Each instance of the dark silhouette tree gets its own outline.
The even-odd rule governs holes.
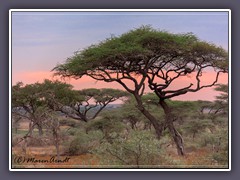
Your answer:
[[[211,87],[217,83],[219,75],[228,71],[228,54],[224,49],[200,40],[191,33],[181,34],[173,34],[163,31],[158,31],[148,26],[144,26],[137,29],[132,30],[118,37],[112,37],[76,53],[63,64],[58,65],[54,68],[56,75],[60,75],[64,77],[69,77],[80,78],[85,75],[92,77],[93,79],[100,80],[107,82],[117,82],[135,97],[138,109],[148,118],[155,128],[158,138],[160,138],[164,126],[166,125],[170,133],[176,144],[179,155],[184,155],[184,147],[182,138],[180,134],[174,126],[174,119],[170,108],[165,100],[191,92],[196,92],[204,88]],[[165,113],[165,124],[160,123],[144,106],[141,99],[145,89],[145,82],[148,86],[159,98],[159,104],[163,109]],[[193,78],[191,84],[175,89],[172,87],[180,77]],[[202,77],[204,73],[212,70],[216,72],[215,79],[209,84],[202,83]]]

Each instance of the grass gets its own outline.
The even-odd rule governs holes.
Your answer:
[[[217,164],[212,160],[211,156],[211,152],[206,148],[201,148],[196,151],[188,154],[182,158],[174,153],[167,154],[166,161],[161,161],[161,164],[157,165],[141,165],[140,168],[227,168],[227,165],[221,165]],[[127,165],[111,164],[111,157],[109,157],[109,164],[103,164],[98,156],[91,154],[83,154],[85,155],[71,156],[61,156],[60,159],[70,158],[68,162],[61,163],[45,162],[44,163],[38,162],[35,163],[31,162],[21,164],[13,163],[15,168],[136,168],[136,165]],[[27,154],[23,156],[26,158],[34,158],[37,160],[50,160],[55,154],[55,146],[48,146],[46,147],[32,147],[28,148]],[[21,153],[21,148],[17,147],[14,147],[13,150],[14,157],[23,155]]]

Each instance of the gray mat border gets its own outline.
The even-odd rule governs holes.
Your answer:
[[[43,0],[39,1],[25,0],[12,0],[10,1],[0,1],[0,21],[1,25],[0,32],[0,47],[1,51],[0,56],[0,81],[1,85],[0,96],[0,110],[1,122],[0,127],[1,137],[0,168],[0,174],[2,179],[32,179],[36,180],[45,178],[52,179],[64,179],[68,178],[75,179],[84,178],[97,179],[101,178],[118,179],[129,178],[144,179],[148,178],[155,179],[163,178],[172,179],[199,179],[208,178],[221,180],[222,179],[238,179],[240,173],[238,163],[240,150],[238,140],[240,133],[238,129],[240,123],[237,118],[240,111],[237,111],[238,106],[237,105],[239,96],[236,92],[240,92],[239,83],[233,83],[236,81],[238,69],[240,62],[237,58],[240,52],[237,48],[239,45],[239,41],[237,41],[240,30],[239,26],[240,22],[237,17],[240,17],[240,11],[236,8],[240,6],[240,2],[237,0],[227,1],[229,0],[203,0],[194,2],[189,0],[182,0],[180,3],[179,0],[171,0],[160,2],[153,0],[144,1],[142,0],[128,2],[124,0],[115,2],[113,1],[102,0],[101,2],[97,0],[80,1],[72,0],[65,1],[55,0]],[[89,8],[153,8],[163,9],[165,8],[172,9],[185,8],[193,9],[198,8],[205,9],[232,9],[232,110],[232,172],[80,172],[76,173],[68,172],[63,173],[59,172],[9,172],[8,169],[8,108],[8,32],[8,9],[27,9],[29,8],[39,8],[43,9],[48,8],[66,9]]]

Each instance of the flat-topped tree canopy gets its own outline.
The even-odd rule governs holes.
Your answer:
[[[143,26],[143,27],[133,30],[118,37],[112,37],[101,42],[99,44],[93,45],[81,51],[75,53],[72,57],[68,58],[65,64],[59,65],[54,69],[59,74],[63,76],[71,76],[80,77],[85,74],[92,70],[92,71],[103,68],[106,70],[110,70],[114,71],[121,70],[125,70],[129,72],[135,72],[136,68],[138,70],[142,66],[150,59],[154,60],[161,55],[165,56],[168,54],[174,55],[181,51],[183,51],[188,44],[197,40],[196,37],[191,34],[183,34],[177,35],[162,31],[157,31],[148,26]]]
[[[55,74],[64,77],[80,78],[85,75],[92,77],[93,79],[100,80],[107,82],[111,82],[115,81],[122,85],[125,89],[133,95],[137,103],[137,108],[147,117],[154,127],[158,138],[161,137],[163,128],[167,125],[169,131],[175,142],[179,155],[184,155],[184,147],[181,135],[174,126],[173,121],[173,117],[171,109],[164,100],[190,92],[195,92],[207,87],[212,87],[217,83],[219,74],[228,72],[228,52],[222,48],[210,43],[199,40],[193,33],[177,34],[171,33],[154,29],[149,26],[142,26],[142,27],[132,30],[117,37],[112,37],[89,47],[81,51],[77,52],[64,63],[54,68]],[[159,98],[159,103],[163,109],[166,116],[164,124],[160,124],[158,120],[144,107],[142,99],[145,88],[145,82],[149,87]],[[171,88],[181,76],[187,78],[190,74],[192,76],[189,85],[184,84],[180,87]],[[215,71],[215,79],[207,84],[202,82],[204,72],[210,71]],[[126,81],[132,83],[130,86]]]
[[[24,86],[21,82],[13,86],[12,101],[13,108],[20,107],[24,108],[27,112],[33,115],[39,109],[45,108],[49,110],[60,111],[76,119],[86,121],[89,119],[94,119],[108,104],[117,100],[128,96],[129,94],[127,92],[120,90],[107,88],[103,89],[97,89],[93,88],[80,90],[74,90],[72,85],[59,81],[52,81],[47,79],[42,83],[36,83]],[[90,110],[96,108],[97,108],[96,112],[90,118],[87,114]]]
[[[44,88],[45,95],[47,103],[48,101],[48,106],[53,109],[59,111],[68,115],[68,116],[78,120],[88,121],[89,119],[93,119],[97,117],[97,116],[108,104],[117,100],[128,96],[127,92],[120,90],[107,88],[99,89],[93,88],[78,90],[74,90],[72,85],[64,83],[59,81],[54,81],[46,80],[41,84]],[[89,117],[89,111],[96,108],[97,110],[91,115],[93,116]]]
[[[204,87],[208,87],[214,85],[217,81],[220,72],[228,72],[228,53],[222,48],[206,42],[199,40],[196,36],[191,33],[181,34],[174,34],[164,31],[155,30],[149,26],[142,26],[142,27],[132,30],[118,37],[112,37],[76,53],[63,64],[57,65],[54,69],[56,75],[60,75],[64,77],[68,77],[81,78],[84,74],[98,80],[103,80],[107,82],[117,81],[123,85],[121,80],[126,79],[131,80],[137,85],[141,86],[145,84],[134,81],[136,75],[140,75],[144,78],[148,79],[148,86],[157,93],[159,97],[163,99],[173,97],[190,91],[192,92],[200,90]],[[195,71],[195,88],[191,88],[194,84],[178,89],[170,91],[166,89],[180,76],[186,76]],[[216,81],[206,86],[201,85],[201,81],[202,71],[211,68],[216,72]],[[161,79],[161,83],[158,82],[157,79]]]
[[[79,94],[85,97],[85,101],[90,101],[88,100],[92,99],[96,102],[103,103],[104,105],[104,103],[116,101],[118,99],[123,98],[128,96],[130,95],[126,92],[121,90],[109,88],[95,89],[97,88],[87,88],[89,89],[78,90]]]

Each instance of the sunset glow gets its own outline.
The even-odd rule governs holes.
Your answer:
[[[73,85],[74,89],[78,89],[95,88],[108,88],[119,89],[124,90],[124,89],[121,85],[116,82],[106,83],[108,82],[99,81],[95,80],[90,77],[86,76],[84,76],[80,79],[72,79],[68,78],[62,79],[59,77],[54,76],[54,72],[44,71],[38,71],[40,72],[19,73],[13,74],[13,79],[12,83],[13,85],[20,81],[18,80],[22,78],[24,84],[31,84],[37,82],[43,82],[44,79],[57,80],[63,81],[72,85]],[[185,94],[172,99],[181,100],[208,100],[213,101],[218,94],[217,92],[212,89],[214,88],[207,88],[203,89],[198,92]],[[181,88],[187,86],[191,83],[193,83],[193,89],[196,82],[194,78],[194,75],[193,75],[186,78],[187,77],[181,77],[177,80],[175,81],[174,85],[170,86],[169,89],[176,89]],[[201,82],[204,84],[208,84],[212,83],[215,79],[217,74],[213,72],[209,72],[201,78]],[[228,75],[226,74],[221,74],[219,77],[218,83],[225,84],[228,82]],[[146,93],[152,92],[147,86],[145,92]],[[134,86],[132,83],[126,83],[130,88]]]
[[[12,83],[13,85],[20,81],[26,84],[41,82],[45,79],[57,80],[63,80],[58,77],[54,77],[51,71],[57,64],[62,63],[69,57],[71,57],[75,51],[83,49],[91,45],[99,42],[113,35],[119,35],[142,25],[149,24],[154,28],[168,31],[174,33],[181,33],[192,32],[202,40],[213,43],[228,50],[228,17],[227,13],[221,12],[200,12],[196,13],[192,12],[168,12],[136,13],[130,12],[126,13],[114,12],[97,12],[99,13],[77,12],[50,13],[44,12],[14,12],[12,18]],[[80,79],[65,79],[64,81],[73,85],[74,89],[97,88],[109,88],[124,89],[121,85],[115,82],[109,83],[94,80],[85,76]],[[180,100],[214,100],[217,93],[213,88],[207,88],[195,93],[190,93],[174,98]],[[197,84],[193,73],[187,77],[181,77],[168,89],[176,89],[188,86],[190,83]],[[216,75],[212,70],[203,74],[201,78],[201,82],[208,84],[215,80]],[[220,74],[218,83],[228,84],[228,74]],[[151,91],[146,87],[146,93]],[[131,87],[132,83],[126,83]]]

